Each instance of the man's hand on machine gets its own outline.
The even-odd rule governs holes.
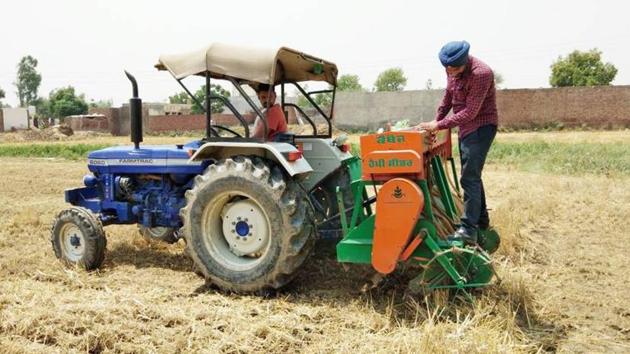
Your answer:
[[[423,122],[421,123],[416,126],[417,130],[425,130],[431,132],[438,130],[438,122],[435,120],[428,122]]]

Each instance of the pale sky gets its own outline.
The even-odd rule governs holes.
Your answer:
[[[18,102],[15,92],[16,65],[21,57],[30,54],[39,60],[38,68],[43,78],[38,94],[45,97],[54,88],[71,85],[90,99],[112,99],[117,106],[127,100],[131,91],[122,69],[130,70],[138,79],[143,101],[162,101],[181,89],[168,73],[156,71],[153,67],[161,53],[175,53],[197,49],[213,41],[265,47],[288,46],[334,62],[338,65],[341,74],[358,74],[364,86],[371,88],[379,72],[390,67],[401,67],[408,78],[407,90],[424,88],[427,79],[431,79],[435,87],[445,87],[445,74],[436,54],[447,41],[464,39],[471,43],[471,54],[483,60],[504,77],[504,88],[529,88],[548,87],[549,67],[559,55],[565,55],[575,49],[585,50],[597,47],[602,50],[604,60],[612,62],[619,70],[614,85],[630,85],[630,22],[628,18],[630,3],[626,1],[433,1],[318,1],[314,0],[270,1],[124,1],[114,0],[52,1],[11,0],[3,2],[0,20],[0,86],[8,96],[2,101],[15,106]]]

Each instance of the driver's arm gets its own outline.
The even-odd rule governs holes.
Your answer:
[[[252,132],[251,137],[256,138],[262,138],[264,135],[264,126],[261,121],[260,117],[257,116],[255,120],[253,134]]]

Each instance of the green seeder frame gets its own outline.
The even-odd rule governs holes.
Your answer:
[[[458,215],[442,160],[440,156],[433,156],[430,161],[430,174],[426,180],[415,180],[423,194],[425,204],[422,214],[413,231],[413,235],[423,235],[423,240],[413,251],[407,262],[420,268],[422,272],[410,282],[410,289],[417,292],[438,289],[452,289],[463,290],[467,288],[477,288],[489,285],[494,274],[489,255],[481,248],[465,248],[461,242],[449,242],[439,237],[435,224],[440,221],[434,215],[434,205],[427,180],[431,181],[439,190],[439,203],[451,222],[455,223]],[[373,186],[376,194],[376,182],[363,180],[361,176],[361,160],[356,157],[346,162],[352,180],[351,187],[354,198],[354,204],[349,221],[345,213],[340,213],[343,238],[337,245],[337,258],[338,262],[371,264],[374,228],[376,215],[372,211],[371,205],[375,198],[368,198],[367,186]],[[454,160],[449,158],[455,186],[459,194],[459,186],[457,182]],[[338,187],[337,198],[339,210],[344,210],[343,196]]]

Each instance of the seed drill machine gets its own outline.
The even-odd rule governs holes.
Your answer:
[[[419,273],[409,286],[416,290],[476,288],[490,284],[493,274],[489,254],[498,247],[498,236],[493,230],[484,230],[479,247],[472,248],[444,239],[452,231],[462,209],[451,151],[450,131],[441,131],[435,137],[425,132],[389,132],[361,137],[361,158],[351,155],[344,135],[333,139],[331,122],[337,81],[337,66],[333,63],[286,47],[270,50],[215,43],[193,52],[161,56],[155,68],[169,72],[198,105],[206,109],[206,135],[202,138],[178,145],[142,146],[142,105],[135,77],[126,73],[133,86],[133,97],[129,100],[132,146],[117,146],[91,152],[88,156],[89,173],[83,178],[84,187],[65,190],[65,200],[73,206],[60,212],[53,223],[51,240],[56,256],[71,265],[78,264],[89,270],[100,267],[105,257],[106,241],[104,225],[136,224],[145,238],[170,243],[183,239],[195,266],[207,280],[224,289],[239,292],[253,292],[279,288],[290,282],[315,247],[317,237],[342,234],[336,248],[339,262],[368,263],[381,275],[389,274],[403,263],[417,266]],[[268,141],[266,112],[249,97],[246,87],[257,88],[261,83],[280,87],[279,104],[285,113],[291,108],[313,131],[305,134],[283,133]],[[252,137],[248,120],[228,99],[211,91],[211,79],[230,82],[265,129],[265,137]],[[240,129],[219,124],[212,119],[212,101],[221,101],[233,115]],[[205,78],[205,96],[203,102],[184,85],[183,80],[192,76]],[[295,88],[312,107],[309,111],[287,100],[285,85]],[[327,86],[326,90],[306,91],[303,82],[318,82]],[[328,96],[328,112],[317,104],[317,95]],[[447,175],[444,161],[450,161],[450,180]]]
[[[390,274],[404,263],[418,269],[418,274],[409,283],[410,291],[427,293],[436,289],[451,289],[458,291],[486,286],[490,283],[494,275],[489,255],[498,249],[500,238],[493,228],[480,230],[479,245],[475,247],[466,247],[459,241],[448,241],[447,236],[453,233],[463,209],[452,151],[450,130],[443,130],[434,134],[423,131],[398,131],[360,136],[361,163],[349,164],[352,180],[353,208],[349,215],[340,214],[344,238],[337,244],[337,258],[339,262],[368,263],[381,275]],[[344,197],[338,189],[338,200],[340,207]]]

